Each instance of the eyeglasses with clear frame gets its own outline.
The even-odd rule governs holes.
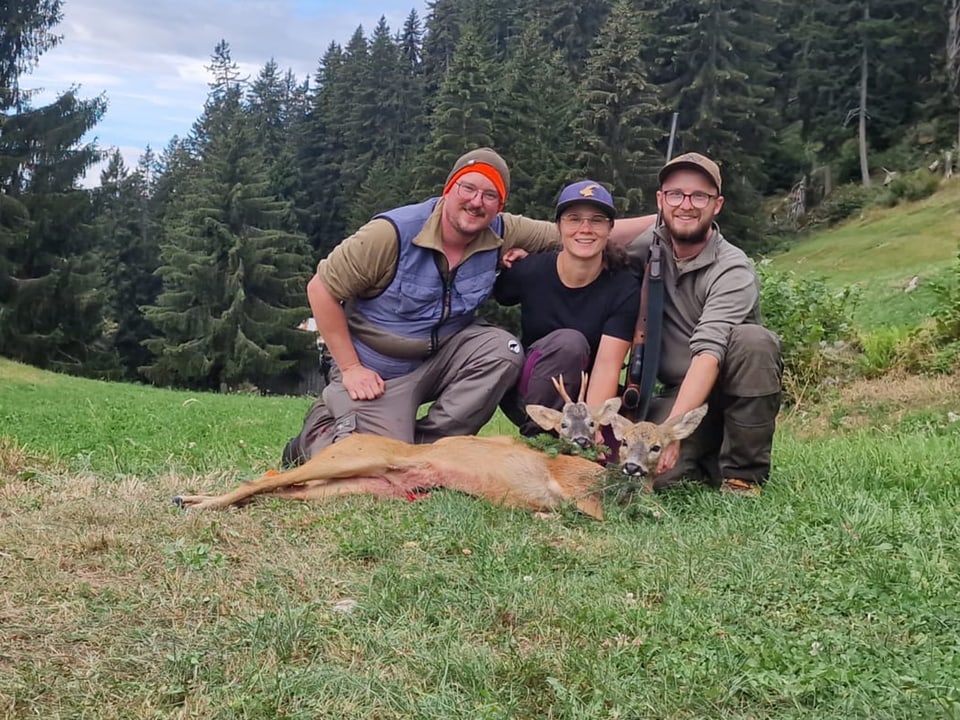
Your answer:
[[[692,206],[697,209],[702,209],[708,206],[710,202],[719,196],[699,191],[691,193],[686,193],[679,190],[667,190],[661,191],[661,195],[667,205],[674,207],[678,207],[682,205],[685,198],[689,198]]]
[[[459,181],[456,184],[458,191],[458,196],[461,200],[468,201],[472,200],[479,194],[483,203],[487,205],[492,205],[499,204],[501,199],[499,193],[489,190],[483,190],[467,182]]]
[[[591,230],[598,231],[609,227],[610,223],[610,219],[605,215],[599,214],[584,216],[574,213],[562,214],[560,219],[561,223],[571,228],[578,228],[585,222],[588,224]]]

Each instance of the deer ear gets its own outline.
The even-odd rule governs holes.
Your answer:
[[[614,435],[617,440],[623,440],[628,431],[634,424],[619,414],[614,414],[610,419],[610,424],[613,431]]]
[[[691,435],[700,424],[707,412],[708,408],[708,404],[704,404],[687,412],[674,420],[665,423],[665,428],[671,439],[675,441],[684,439]]]
[[[621,400],[618,396],[605,401],[596,412],[592,413],[595,421],[600,425],[610,425],[613,421],[613,417],[617,415],[621,405]]]
[[[554,430],[559,432],[562,418],[563,416],[562,412],[545,406],[532,404],[525,407],[527,415],[538,425],[545,430]]]

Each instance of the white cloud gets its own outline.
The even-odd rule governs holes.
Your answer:
[[[23,88],[44,88],[34,102],[48,102],[58,93],[77,85],[82,98],[106,94],[109,103],[105,118],[91,133],[103,147],[118,146],[134,160],[148,144],[160,151],[174,135],[185,135],[201,112],[208,90],[210,56],[216,44],[225,38],[242,75],[256,76],[263,64],[273,57],[282,69],[290,68],[300,79],[312,75],[331,40],[345,44],[359,24],[369,36],[382,14],[396,33],[413,6],[423,19],[425,0],[355,0],[347,4],[321,0],[108,0],[64,0],[62,23],[57,29],[64,37],[62,44],[43,55],[33,74],[21,79]]]

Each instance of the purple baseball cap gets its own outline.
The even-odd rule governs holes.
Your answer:
[[[567,185],[560,193],[556,208],[556,219],[558,220],[565,209],[574,204],[588,203],[597,207],[610,218],[614,219],[616,215],[616,210],[613,198],[609,191],[602,185],[592,180],[584,180]]]

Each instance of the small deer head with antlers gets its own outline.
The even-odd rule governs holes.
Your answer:
[[[619,397],[610,398],[597,408],[590,408],[585,401],[588,376],[586,372],[581,372],[581,382],[577,402],[573,401],[564,385],[562,374],[557,378],[552,378],[553,383],[564,402],[564,406],[560,411],[540,405],[527,405],[526,410],[530,418],[544,429],[555,431],[561,439],[569,440],[584,448],[593,445],[599,426],[610,424],[619,411],[621,401]]]

